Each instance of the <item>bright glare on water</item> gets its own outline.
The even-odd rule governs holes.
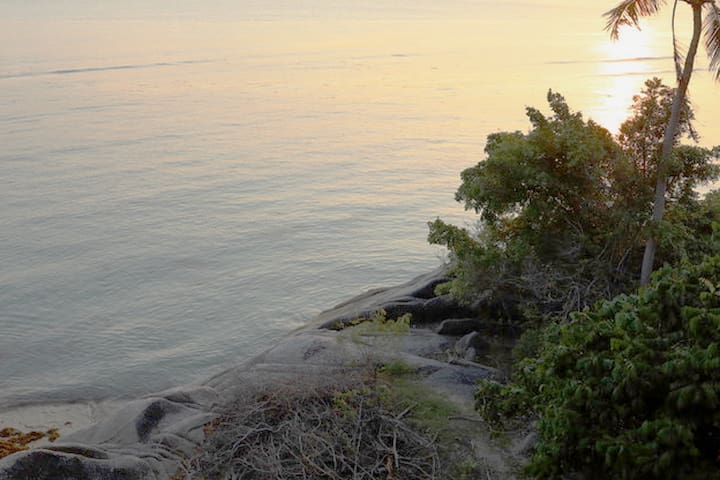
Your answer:
[[[365,289],[404,281],[439,265],[445,252],[426,243],[426,222],[439,216],[459,224],[472,220],[453,199],[461,171],[482,159],[485,135],[502,130],[527,130],[524,106],[544,107],[548,88],[564,93],[570,105],[615,131],[626,115],[626,109],[646,78],[656,75],[671,83],[673,74],[666,18],[661,18],[616,44],[609,42],[601,15],[613,3],[540,0],[521,2],[399,0],[394,2],[214,0],[156,1],[8,0],[0,6],[0,404],[132,396],[204,378],[268,347],[274,340],[334,304]],[[718,112],[717,91],[701,61],[691,88],[704,144],[720,143],[720,129],[712,120]]]

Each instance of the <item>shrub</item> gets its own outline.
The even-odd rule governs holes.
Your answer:
[[[490,313],[517,322],[531,320],[541,323],[556,315],[563,316],[633,288],[638,274],[644,240],[650,232],[660,241],[659,262],[675,262],[688,254],[696,258],[706,251],[707,233],[713,214],[708,216],[695,190],[696,185],[717,178],[718,168],[710,162],[720,151],[677,144],[669,168],[669,198],[666,219],[661,225],[648,224],[655,175],[654,171],[673,92],[656,78],[647,82],[645,90],[635,98],[634,115],[623,125],[621,135],[616,139],[604,128],[570,109],[562,96],[551,91],[547,98],[552,114],[548,117],[533,107],[526,110],[532,127],[529,132],[501,132],[488,135],[484,160],[462,172],[462,181],[455,198],[479,214],[478,229],[473,231],[448,224],[439,219],[430,223],[429,242],[446,246],[455,262],[455,278],[448,288],[455,298],[472,305],[485,307]],[[687,106],[683,115],[681,132],[691,133],[692,110]]]
[[[567,324],[556,323],[545,329],[544,344],[537,357],[523,360],[516,372],[515,383],[505,386],[484,382],[477,393],[478,408],[497,422],[501,416],[533,411],[538,415],[539,440],[527,472],[538,478],[562,478],[574,471],[584,478],[653,479],[697,479],[716,478],[720,469],[720,278],[720,255],[695,264],[684,262],[676,268],[664,267],[655,275],[652,283],[637,294],[619,296],[573,315]]]

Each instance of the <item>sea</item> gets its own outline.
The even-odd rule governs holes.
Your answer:
[[[126,398],[201,380],[250,358],[335,304],[368,289],[400,283],[443,264],[447,252],[427,243],[427,223],[437,218],[472,228],[476,217],[453,199],[461,171],[482,160],[486,135],[496,132],[529,129],[525,108],[533,105],[547,112],[547,90],[563,93],[572,107],[615,132],[644,80],[655,75],[673,83],[668,16],[610,42],[602,15],[613,3],[560,0],[491,1],[475,0],[123,0],[0,0],[0,410],[19,405]],[[718,90],[701,52],[691,91],[703,144],[720,143]]]

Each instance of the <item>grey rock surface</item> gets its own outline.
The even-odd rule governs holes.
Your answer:
[[[67,453],[57,449],[34,449],[10,456],[0,461],[0,479],[31,479],[35,480],[44,479],[62,480],[77,479],[143,480],[155,477],[149,464],[134,456],[117,455],[111,458],[103,453],[103,457],[97,458],[88,455],[89,450],[78,450],[79,453]]]
[[[434,296],[434,290],[437,285],[449,281],[445,267],[440,267],[434,271],[416,278],[402,285],[395,287],[371,290],[320,314],[313,325],[328,329],[340,329],[359,318],[367,318],[379,310],[385,310],[389,319],[410,313],[414,324],[438,322],[448,318],[470,316],[473,312],[455,302],[448,296]]]
[[[479,355],[486,353],[490,348],[490,344],[477,332],[472,332],[459,339],[454,347],[455,353],[466,360],[472,361]]]
[[[437,330],[437,333],[443,335],[465,335],[475,331],[479,331],[482,327],[482,322],[476,318],[451,318],[449,319],[443,320]]]
[[[54,444],[14,454],[0,460],[0,480],[56,480],[63,479],[86,480],[168,480],[177,474],[183,460],[191,456],[204,439],[204,426],[216,418],[220,406],[230,401],[250,385],[271,386],[294,385],[327,379],[330,375],[342,375],[347,369],[385,362],[399,357],[414,369],[425,384],[471,406],[475,381],[498,373],[492,368],[470,363],[459,365],[438,360],[438,355],[448,349],[448,339],[428,329],[412,328],[408,335],[354,335],[353,327],[340,331],[335,328],[358,318],[366,318],[380,308],[385,309],[391,317],[410,312],[419,322],[436,322],[465,313],[446,297],[434,297],[434,287],[448,279],[440,269],[398,287],[371,291],[319,315],[315,321],[290,335],[262,354],[212,377],[201,385],[172,389],[129,402],[110,416],[87,428],[62,437]]]
[[[538,439],[538,434],[534,426],[524,437],[513,446],[513,452],[517,455],[530,455],[532,451],[537,443]]]
[[[219,404],[220,399],[217,393],[209,387],[197,386],[170,390],[129,402],[123,408],[96,424],[61,438],[54,444],[18,453],[0,460],[0,480],[21,479],[45,480],[70,479],[116,479],[120,480],[151,479],[166,479],[175,474],[183,457],[191,454],[203,439],[203,426],[215,417],[213,411]]]

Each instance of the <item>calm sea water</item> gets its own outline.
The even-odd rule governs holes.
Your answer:
[[[332,305],[367,288],[398,283],[439,265],[445,252],[426,243],[426,222],[438,216],[460,224],[472,220],[453,199],[460,171],[481,159],[485,135],[499,130],[526,129],[525,105],[543,106],[548,87],[564,93],[572,106],[615,129],[631,97],[653,73],[672,81],[666,32],[650,28],[627,45],[610,45],[602,28],[604,7],[577,6],[575,1],[482,2],[470,0],[367,2],[321,0],[268,2],[252,1],[96,1],[4,0],[0,5],[0,408],[27,402],[82,400],[135,395],[201,379],[251,356]],[[699,70],[693,88],[699,127],[708,144],[720,143],[720,130],[711,122],[719,109],[708,73]]]

